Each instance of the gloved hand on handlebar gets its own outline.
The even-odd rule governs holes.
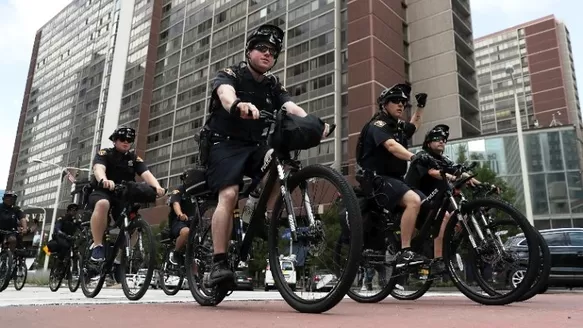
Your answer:
[[[410,160],[412,164],[415,163],[421,163],[421,164],[430,168],[436,169],[440,169],[441,167],[440,163],[432,156],[425,152],[419,152],[421,153],[414,154],[411,158]]]
[[[108,190],[113,191],[115,187],[115,183],[113,181],[106,179],[102,179],[101,182],[103,188]]]

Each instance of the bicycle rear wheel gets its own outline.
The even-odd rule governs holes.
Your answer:
[[[328,311],[339,303],[348,292],[356,276],[361,256],[363,241],[362,222],[360,210],[356,196],[352,188],[340,173],[328,167],[320,165],[310,165],[291,175],[287,183],[287,194],[293,201],[292,193],[298,186],[304,197],[298,199],[303,202],[312,179],[320,179],[331,184],[337,189],[344,206],[342,213],[330,213],[331,217],[315,217],[316,225],[307,227],[301,234],[298,227],[298,242],[306,244],[309,252],[323,252],[328,243],[321,240],[327,234],[333,234],[338,227],[327,229],[323,226],[325,222],[330,225],[339,224],[347,224],[349,248],[346,261],[342,264],[334,263],[340,267],[333,272],[325,271],[316,272],[314,279],[318,279],[317,285],[314,280],[310,280],[311,285],[307,289],[320,288],[330,285],[331,290],[329,294],[317,300],[306,300],[298,296],[294,291],[295,284],[288,282],[281,266],[278,254],[279,250],[279,238],[280,217],[289,217],[281,214],[285,207],[283,200],[281,196],[276,203],[270,223],[270,231],[268,239],[270,268],[277,288],[286,302],[298,312],[307,313],[320,313]],[[310,204],[313,214],[317,213],[315,206]],[[332,205],[329,209],[336,209]],[[300,204],[292,204],[293,207]],[[317,260],[323,260],[317,256]]]
[[[541,261],[539,255],[539,243],[535,231],[526,218],[511,205],[499,199],[484,198],[471,200],[462,205],[459,214],[451,216],[444,233],[444,258],[452,281],[463,294],[475,302],[486,305],[505,305],[517,301],[530,288],[537,277]],[[524,280],[518,287],[505,294],[497,292],[492,292],[493,288],[480,276],[481,264],[489,266],[494,270],[502,266],[501,261],[514,265],[518,261],[504,248],[501,236],[506,235],[501,232],[489,235],[485,231],[499,225],[494,222],[488,222],[487,226],[480,225],[480,229],[483,233],[484,238],[482,241],[477,232],[469,232],[464,228],[462,235],[466,237],[472,236],[478,245],[474,247],[470,245],[467,250],[458,248],[461,244],[456,238],[455,228],[462,215],[467,217],[468,223],[472,228],[471,219],[477,219],[473,213],[480,213],[485,208],[496,209],[510,216],[515,223],[515,227],[522,229],[529,250],[528,255],[523,260],[527,262]],[[472,289],[455,270],[460,266],[458,256],[465,250],[469,256],[471,267],[475,269],[473,275],[478,284],[485,293],[481,293]]]
[[[221,303],[227,295],[228,292],[220,289],[216,287],[212,288],[207,288],[204,282],[208,279],[208,275],[212,266],[212,259],[213,249],[211,229],[211,220],[203,220],[203,214],[217,202],[207,202],[199,205],[199,213],[196,220],[192,220],[185,252],[185,266],[186,276],[191,294],[197,303],[202,306],[215,306]],[[212,215],[207,216],[212,218]]]

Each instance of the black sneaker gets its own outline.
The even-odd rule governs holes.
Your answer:
[[[235,284],[235,276],[232,270],[227,265],[226,261],[221,261],[213,264],[206,287],[212,288],[220,284],[221,285],[226,288],[229,288]]]
[[[421,263],[425,262],[425,258],[422,256],[408,249],[409,250],[403,250],[399,252],[396,259],[397,263],[396,267],[399,268],[409,265],[421,264]]]
[[[430,269],[431,275],[432,277],[440,276],[446,273],[447,269],[442,257],[433,260],[431,266],[431,271]]]

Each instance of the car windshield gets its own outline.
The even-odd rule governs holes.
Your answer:
[[[281,266],[282,270],[293,270],[293,266],[291,262],[281,262]]]

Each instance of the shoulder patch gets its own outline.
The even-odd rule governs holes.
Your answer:
[[[236,77],[236,75],[232,69],[227,67],[228,68],[224,68],[222,71],[226,73],[231,76]]]
[[[378,127],[382,127],[386,125],[386,122],[385,122],[381,120],[378,120],[376,121],[372,124]]]
[[[284,84],[280,84],[280,90],[283,92],[287,92],[287,89],[282,85]]]
[[[143,162],[143,160],[140,156],[136,156],[136,162]]]
[[[103,149],[99,150],[98,154],[101,156],[105,156],[107,154],[107,150],[106,149]]]
[[[177,189],[176,189],[172,191],[172,194],[176,195],[174,194],[178,194],[181,192]]]

